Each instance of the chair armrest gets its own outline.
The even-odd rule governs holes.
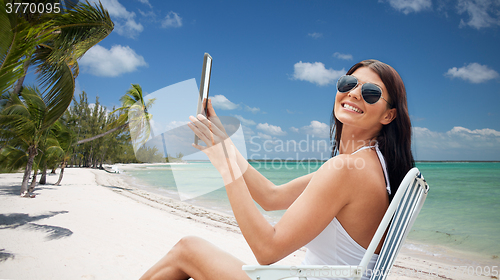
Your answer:
[[[322,265],[302,265],[296,266],[274,265],[243,265],[242,269],[246,272],[249,277],[254,280],[277,280],[295,277],[302,279],[307,279],[307,277],[337,278],[345,278],[358,277],[358,279],[363,275],[362,267],[358,266]]]

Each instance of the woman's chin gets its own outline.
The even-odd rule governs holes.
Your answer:
[[[354,115],[358,113],[345,112],[341,112],[338,114],[336,114],[336,118],[344,125],[357,125],[355,124],[359,122],[359,115]]]

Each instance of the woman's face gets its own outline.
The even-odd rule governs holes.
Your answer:
[[[356,70],[351,75],[356,77],[359,83],[358,86],[349,92],[345,93],[337,92],[334,105],[335,117],[345,126],[351,126],[365,130],[379,130],[383,127],[381,126],[389,123],[395,118],[396,110],[394,109],[389,109],[387,102],[381,99],[377,102],[373,104],[369,104],[365,102],[361,94],[361,90],[362,84],[368,83],[372,83],[379,86],[382,90],[382,96],[390,102],[389,96],[386,88],[378,74],[369,68],[365,67],[361,67]]]

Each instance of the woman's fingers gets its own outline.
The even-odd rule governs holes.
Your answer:
[[[225,133],[225,130],[222,124],[216,114],[211,102],[211,98],[210,100],[209,98],[207,103],[205,103],[206,98],[205,100],[204,98],[203,107],[205,110],[205,104],[207,104],[207,118],[211,121],[218,127],[220,131]]]
[[[190,117],[190,120],[194,122],[197,121],[201,122],[206,128],[209,130],[205,132],[205,128],[201,127],[199,128],[205,133],[209,133],[207,132],[209,131],[216,135],[221,138],[224,139],[226,138],[225,132],[218,127],[214,122],[208,119],[204,116],[202,114],[198,114],[196,119],[194,116],[192,120]]]
[[[201,140],[207,144],[212,143],[211,138],[211,136],[209,136],[202,132],[198,126],[194,123],[188,123],[188,126],[199,138]],[[197,122],[199,124],[201,124],[198,120]],[[204,125],[200,125],[202,126]],[[209,134],[211,134],[210,132]]]
[[[227,138],[227,135],[219,130],[216,126],[202,115],[200,114],[197,118],[190,116],[189,118],[191,122],[187,124],[199,138],[209,146],[212,146],[218,143]]]

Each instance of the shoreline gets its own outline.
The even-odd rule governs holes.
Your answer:
[[[248,264],[258,264],[238,228],[233,216],[169,198],[128,185],[123,175],[108,173],[102,170],[79,168],[67,168],[61,186],[52,185],[58,178],[59,174],[48,176],[48,185],[37,185],[35,192],[38,196],[33,199],[21,198],[18,193],[23,173],[0,174],[0,263],[0,278],[7,279],[119,279],[136,279],[159,259],[182,237],[188,235],[198,235],[231,253]],[[470,275],[459,267],[483,267],[497,265],[499,259],[478,263],[467,259],[433,256],[404,247],[398,257],[389,279],[499,279],[489,276]],[[299,265],[305,254],[304,247],[277,263],[291,265]],[[117,269],[124,271],[117,274]]]

